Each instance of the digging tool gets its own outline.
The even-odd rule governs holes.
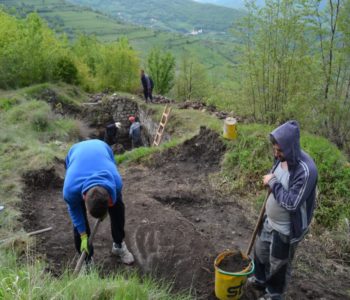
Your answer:
[[[265,214],[265,209],[267,201],[268,198],[270,194],[270,190],[268,190],[262,207],[260,212],[258,220],[253,233],[248,247],[246,253],[247,256],[249,256],[255,241],[256,237],[257,234],[262,223],[264,214]]]
[[[27,233],[26,234],[27,236],[31,236],[39,234],[52,230],[52,227],[47,227],[49,228],[42,229],[35,231]],[[1,240],[0,239],[0,244],[13,240],[19,237],[20,236],[13,236],[15,237],[8,238]]]
[[[74,270],[74,275],[78,275],[80,271],[86,257],[87,254],[84,250],[81,254],[76,266]],[[97,229],[99,225],[102,220],[101,219],[97,219],[95,224],[89,237],[89,244],[90,246],[96,233]]]

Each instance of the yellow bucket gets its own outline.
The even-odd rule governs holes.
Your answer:
[[[237,138],[237,121],[236,119],[231,117],[227,117],[224,122],[224,126],[223,133],[224,138],[233,140]]]
[[[218,299],[223,300],[239,300],[243,293],[243,287],[246,282],[248,276],[254,272],[254,263],[252,259],[248,266],[248,267],[241,271],[242,272],[233,273],[222,270],[218,267],[220,263],[226,256],[230,256],[237,253],[237,252],[227,250],[218,255],[214,262],[215,272],[215,294]],[[242,257],[246,259],[250,259],[248,257],[241,252]]]

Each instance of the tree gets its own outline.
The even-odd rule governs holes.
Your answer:
[[[99,81],[99,89],[111,88],[120,91],[132,92],[136,90],[139,84],[138,74],[139,68],[139,59],[135,50],[133,50],[126,38],[122,38],[117,43],[101,46],[101,62],[97,66],[97,77]]]
[[[148,62],[149,74],[154,82],[156,92],[163,95],[170,91],[174,84],[173,80],[175,76],[175,59],[173,55],[169,52],[161,52],[158,48],[153,48],[148,57]]]
[[[301,114],[295,108],[302,112],[305,111],[305,106],[311,107],[310,100],[315,99],[309,96],[316,79],[314,76],[313,63],[308,42],[304,34],[307,28],[307,18],[305,18],[305,1],[277,0],[267,0],[264,8],[259,8],[255,5],[255,1],[247,1],[248,14],[240,25],[240,31],[243,43],[240,49],[242,61],[237,71],[242,73],[242,89],[248,100],[248,104],[252,109],[252,115],[257,120],[261,120],[272,124]]]
[[[350,85],[350,0],[328,0],[326,9],[320,9],[320,1],[316,0],[311,3],[313,3],[313,9],[314,31],[318,42],[317,53],[319,53],[322,78],[321,80],[322,92],[320,95],[320,104],[317,109],[317,112],[320,117],[318,120],[319,133],[329,138],[339,146],[350,149],[350,103],[349,99]]]
[[[195,99],[200,100],[208,96],[209,84],[206,71],[203,65],[199,63],[197,59],[189,54],[190,53],[185,53],[182,58],[180,65],[180,69],[178,75],[176,79],[176,97],[181,100],[191,100]]]

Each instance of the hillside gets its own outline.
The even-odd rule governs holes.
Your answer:
[[[216,78],[221,78],[227,68],[227,65],[232,65],[235,60],[235,49],[234,51],[235,38],[229,35],[208,34],[195,36],[156,30],[131,24],[118,19],[93,10],[89,8],[77,6],[61,0],[30,0],[26,1],[20,0],[0,0],[0,5],[3,4],[14,15],[18,15],[23,17],[32,12],[36,12],[48,22],[49,26],[58,33],[66,33],[70,39],[76,38],[80,32],[89,35],[94,35],[101,41],[108,42],[115,41],[122,36],[126,36],[134,48],[139,51],[141,57],[145,58],[149,52],[154,46],[172,52],[178,60],[185,53],[195,54],[198,58],[210,72],[209,75]]]
[[[260,194],[264,194],[258,181],[271,163],[267,136],[273,127],[257,124],[240,124],[238,141],[222,140],[222,121],[212,112],[199,109],[183,109],[180,105],[172,104],[173,109],[166,131],[171,140],[158,147],[142,147],[124,153],[127,158],[121,164],[120,155],[115,156],[124,182],[123,195],[127,213],[126,226],[126,240],[136,259],[134,266],[125,267],[110,253],[111,237],[108,217],[101,225],[94,240],[96,272],[76,278],[68,277],[77,260],[67,208],[62,198],[62,187],[64,175],[64,158],[71,145],[80,140],[99,137],[100,125],[112,117],[123,122],[119,135],[128,135],[128,120],[119,117],[125,113],[119,107],[138,113],[146,134],[152,137],[164,105],[157,103],[148,105],[135,95],[121,93],[88,95],[75,86],[44,84],[20,90],[0,92],[0,125],[8,130],[1,132],[0,162],[4,171],[0,175],[0,192],[6,210],[0,214],[0,238],[5,240],[0,248],[0,277],[12,279],[0,281],[0,299],[11,299],[15,290],[19,299],[194,299],[203,300],[214,299],[214,258],[225,249],[246,248],[257,218]],[[349,299],[348,263],[349,253],[344,236],[348,232],[339,230],[333,236],[314,222],[310,233],[297,250],[292,280],[287,291],[286,299]],[[302,132],[302,146],[315,158],[320,170],[320,186],[326,183],[335,187],[335,180],[328,176],[336,170],[344,170],[343,157],[327,140]],[[55,234],[48,232],[36,236],[26,260],[28,262],[43,256],[47,265],[19,270],[19,262],[14,268],[13,250],[26,244],[18,230],[22,225],[27,233],[50,226]],[[163,282],[172,282],[172,292],[183,291],[188,296],[179,298],[170,293],[162,294],[145,286],[130,286],[136,273],[150,275]],[[257,296],[247,289],[241,300],[255,300]],[[323,198],[330,192],[320,189]],[[348,177],[338,184],[348,185]],[[137,281],[147,284],[143,277]],[[322,202],[316,213],[322,211]]]
[[[125,21],[157,29],[181,32],[182,33],[188,33],[195,29],[203,29],[204,32],[227,32],[235,19],[239,18],[243,13],[234,9],[229,9],[209,4],[202,4],[187,0],[166,1],[158,0],[134,0],[131,6],[129,0],[107,0],[103,1],[91,0],[69,0],[69,2],[90,7],[121,19]]]

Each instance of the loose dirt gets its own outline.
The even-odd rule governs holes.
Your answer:
[[[100,226],[95,238],[95,262],[103,275],[123,270],[135,270],[143,274],[150,274],[159,279],[165,279],[173,283],[173,291],[191,290],[195,299],[214,299],[214,261],[217,255],[226,249],[246,249],[253,230],[255,220],[248,220],[245,215],[245,209],[238,204],[235,195],[222,196],[212,187],[211,178],[219,170],[225,147],[217,134],[205,128],[201,128],[198,135],[179,146],[154,155],[147,163],[119,168],[124,182],[123,197],[126,208],[126,241],[136,260],[135,264],[130,267],[123,266],[111,253],[112,241],[110,230],[110,223],[107,218]],[[49,271],[56,275],[60,274],[65,267],[74,268],[77,258],[74,247],[72,226],[61,191],[64,177],[63,162],[57,161],[57,168],[28,173],[24,178],[27,188],[23,196],[23,222],[26,230],[30,231],[52,226],[53,230],[36,237],[36,251],[47,258]],[[313,273],[298,273],[294,276],[288,292],[288,299],[350,299],[343,291],[350,288],[344,280],[319,273],[318,279]],[[257,294],[248,289],[242,299],[256,299]],[[298,250],[305,256],[309,251],[306,244]],[[306,256],[308,261],[313,262],[314,258]]]
[[[220,262],[218,265],[219,268],[224,271],[234,273],[240,272],[244,270],[249,266],[250,260],[243,257],[242,256],[240,252],[237,252],[230,255],[225,256]]]

